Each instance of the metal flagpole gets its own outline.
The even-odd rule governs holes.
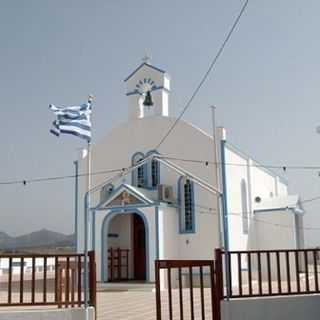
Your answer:
[[[88,228],[89,221],[88,220],[90,208],[90,191],[89,193],[91,180],[90,177],[90,159],[91,147],[90,142],[88,142],[87,149],[87,195],[85,204],[84,221],[84,253],[85,257],[84,258],[84,270],[85,282],[84,280],[85,308],[89,307],[88,306]]]
[[[78,210],[78,202],[79,176],[79,162],[77,159],[75,162],[74,160],[75,170],[75,205],[74,230],[76,243],[75,244],[76,249],[76,253],[78,253]]]
[[[85,200],[84,224],[84,303],[86,311],[86,319],[88,319],[88,312],[89,292],[88,288],[89,284],[88,282],[89,277],[88,270],[88,234],[89,226],[88,228],[89,223],[90,209],[90,192],[89,192],[91,188],[91,143],[88,139],[87,148],[87,190]],[[91,103],[93,98],[93,96],[89,95],[88,102]]]

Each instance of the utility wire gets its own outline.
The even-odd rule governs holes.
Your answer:
[[[308,203],[320,200],[320,196],[318,196],[316,197],[300,201],[301,205],[302,204]]]
[[[228,34],[210,65],[203,77],[185,106],[179,116],[174,122],[167,132],[162,138],[158,144],[155,149],[156,151],[160,147],[170,134],[190,106],[192,102],[207,79],[209,75],[223,51],[226,45],[235,29],[238,24],[240,19],[246,8],[249,0],[246,0],[243,6],[242,7],[240,12],[232,26]]]
[[[4,185],[21,184],[25,185],[29,183],[42,182],[49,181],[53,181],[66,179],[78,177],[86,177],[90,174],[86,173],[80,173],[82,174],[75,175],[71,175],[57,176],[51,177],[35,178],[19,180],[14,180],[4,181],[0,182],[0,185]],[[90,175],[92,176],[105,174],[110,173],[120,172],[126,169],[123,168],[121,169],[113,169],[95,172],[91,173]]]
[[[279,165],[247,164],[235,163],[227,163],[217,162],[206,160],[188,159],[182,158],[163,155],[158,155],[164,159],[192,163],[202,164],[207,166],[210,165],[219,165],[223,164],[227,166],[249,167],[253,167],[269,169],[281,169],[285,171],[293,169],[296,170],[315,170],[320,171],[320,166],[301,166]],[[5,185],[22,184],[26,185],[27,183],[40,182],[60,180],[74,178],[77,176],[80,177],[84,177],[88,176],[88,173],[81,173],[77,175],[65,175],[49,177],[38,178],[22,179],[14,180],[0,181],[0,185]],[[130,165],[129,167],[116,169],[112,169],[100,171],[95,172],[91,173],[91,176],[113,173],[124,171],[130,169]]]
[[[231,163],[227,163],[217,162],[206,160],[188,159],[163,155],[161,155],[162,158],[170,160],[174,160],[184,162],[196,163],[208,165],[219,165],[223,164],[229,166],[250,167],[255,167],[260,168],[258,167],[269,169],[280,169],[286,171],[287,169],[306,170],[320,170],[320,166],[308,166],[304,165],[300,166],[282,165],[266,165],[255,163],[257,164],[251,164]]]
[[[283,228],[287,228],[292,229],[292,226],[281,224],[271,222],[263,220],[261,220],[255,217],[245,216],[242,215],[245,214],[252,214],[252,212],[228,212],[228,215],[241,217],[241,218],[258,222],[264,224],[272,225],[278,227]],[[197,212],[204,214],[211,214],[216,215],[218,214],[216,209],[202,205],[198,204],[193,204],[196,206],[194,207],[198,207],[203,210],[198,210]],[[320,231],[320,227],[301,227],[298,229],[305,230],[315,230]],[[182,208],[181,206],[176,203],[176,204],[173,205],[177,208]],[[309,201],[314,199],[315,198],[306,200],[304,201]],[[319,198],[316,200],[320,199],[320,196]]]

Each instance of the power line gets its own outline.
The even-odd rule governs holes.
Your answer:
[[[309,203],[315,201],[320,200],[320,196],[318,196],[316,197],[300,201],[301,204]]]
[[[48,181],[52,181],[68,179],[78,177],[86,177],[90,174],[86,173],[80,173],[82,174],[75,175],[71,175],[55,176],[51,177],[35,178],[28,179],[14,180],[4,181],[0,182],[0,185],[6,185],[21,184],[25,185],[29,183],[43,182]],[[95,172],[91,173],[90,175],[92,176],[105,174],[110,173],[120,172],[126,169],[124,168],[120,169],[113,169]]]
[[[165,155],[161,155],[162,158],[170,160],[174,160],[184,162],[196,163],[201,164],[205,164],[206,166],[211,165],[219,165],[223,164],[229,166],[249,167],[253,167],[271,169],[279,169],[285,171],[289,169],[304,170],[320,170],[320,166],[309,166],[303,165],[299,166],[283,165],[275,165],[253,164],[229,163],[216,162],[208,160],[187,159],[183,158],[167,156]]]
[[[155,150],[159,150],[158,149],[170,134],[173,130],[179,121],[183,116],[189,107],[204,83],[215,65],[218,59],[222,53],[225,47],[236,27],[241,17],[247,6],[249,0],[246,0],[240,11],[228,34],[210,65],[203,77],[185,106],[179,116],[160,141],[156,147]]]
[[[253,167],[269,169],[284,169],[288,170],[292,169],[299,170],[320,170],[320,166],[309,166],[301,165],[303,166],[280,165],[274,165],[252,164],[230,163],[215,162],[208,160],[189,159],[169,156],[163,155],[159,156],[164,159],[184,162],[191,163],[196,163],[206,165],[206,166],[211,165],[219,165],[223,164],[227,166],[249,167]],[[40,182],[51,181],[67,179],[76,177],[76,175],[61,175],[61,176],[46,177],[40,178],[21,179],[15,180],[0,181],[0,185],[24,184],[25,186],[27,183]],[[91,176],[100,175],[110,173],[114,173],[124,171],[131,168],[129,167],[124,168],[104,170],[91,173]],[[86,173],[82,173],[77,175],[79,177],[85,177],[89,175]]]
[[[292,229],[293,227],[288,225],[280,224],[267,221],[258,219],[255,217],[243,216],[243,214],[252,214],[252,212],[228,212],[228,215],[235,216],[237,216],[244,219],[249,220],[255,221],[260,223],[265,224],[271,225],[282,228],[287,228]],[[204,210],[198,210],[197,212],[204,214],[211,214],[216,215],[218,214],[216,209],[214,208],[198,204],[194,204],[196,208],[197,207]],[[298,229],[305,230],[314,230],[320,231],[320,227],[301,227]],[[175,207],[179,208],[183,208],[178,204]],[[310,201],[316,199],[314,198],[310,199],[304,201]],[[317,200],[320,199],[318,196]]]

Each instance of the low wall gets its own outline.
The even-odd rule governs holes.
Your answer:
[[[283,319],[298,320],[304,319],[313,320],[318,320],[320,316],[319,317],[320,295],[306,295],[304,296],[266,298],[236,299],[228,301],[223,301],[221,304],[222,320],[285,320]]]
[[[83,308],[71,308],[67,309],[43,309],[39,310],[21,309],[20,310],[8,309],[5,311],[0,311],[0,320],[86,320],[86,310]],[[94,308],[90,307],[88,310],[89,315],[88,320],[94,320]]]

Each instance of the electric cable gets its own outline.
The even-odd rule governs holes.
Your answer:
[[[172,132],[177,124],[190,106],[192,102],[207,79],[209,75],[223,51],[231,36],[239,22],[241,17],[245,10],[248,4],[249,0],[246,0],[239,13],[230,30],[227,35],[227,36],[223,42],[214,58],[211,63],[208,69],[202,78],[200,82],[186,104],[179,116],[175,120],[173,124],[162,138],[156,147],[155,150],[159,150],[158,149]]]

